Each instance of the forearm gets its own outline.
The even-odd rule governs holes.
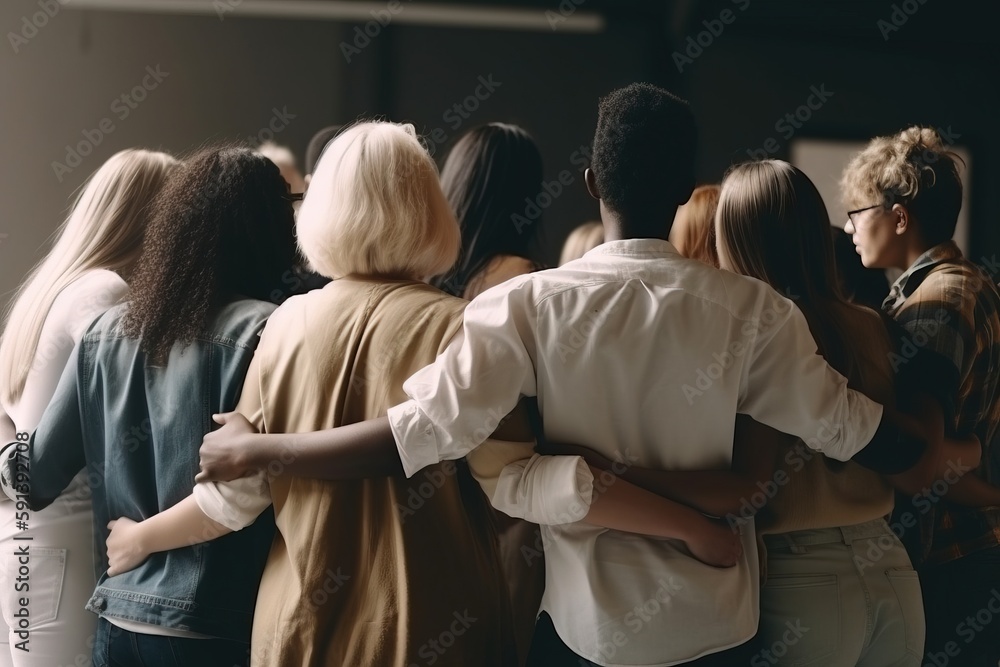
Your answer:
[[[969,507],[991,507],[1000,506],[1000,489],[974,474],[966,474],[956,481],[948,484],[944,497],[950,502]]]
[[[233,531],[208,517],[200,508],[194,496],[190,495],[176,505],[145,520],[138,524],[139,539],[147,553],[161,552],[211,541]]]
[[[710,521],[696,510],[636,486],[622,479],[615,479],[610,485],[594,491],[593,499],[584,521],[591,524],[616,530],[664,538],[688,540],[699,530],[710,525]],[[595,478],[599,478],[600,470],[592,468]]]
[[[248,443],[244,449],[249,469],[266,470],[274,477],[285,475],[335,481],[340,480],[403,475],[403,470],[388,419],[383,417],[336,428],[308,433],[286,434],[248,434]]]
[[[758,490],[752,479],[745,475],[732,471],[664,471],[632,467],[622,475],[625,480],[652,493],[696,509],[703,513],[715,516],[722,516],[739,511],[742,500],[749,497]]]

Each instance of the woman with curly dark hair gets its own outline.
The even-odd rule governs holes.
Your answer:
[[[135,570],[111,576],[104,547],[111,517],[146,518],[177,503],[192,492],[201,438],[211,427],[211,414],[235,408],[260,331],[275,306],[269,301],[296,258],[293,211],[286,184],[270,161],[248,149],[226,148],[200,152],[170,179],[152,206],[154,213],[131,285],[130,301],[110,310],[87,330],[25,452],[31,467],[29,502],[36,511],[51,503],[84,466],[93,492],[95,537],[101,576],[87,607],[100,616],[93,657],[95,666],[144,664],[193,666],[248,665],[250,627],[257,587],[274,530],[270,515],[245,530],[207,545],[159,553]]]

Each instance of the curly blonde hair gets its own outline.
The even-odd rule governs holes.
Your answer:
[[[935,244],[952,239],[962,202],[962,185],[959,169],[961,158],[944,143],[936,130],[927,127],[913,126],[895,135],[874,138],[846,167],[841,182],[843,199],[848,208],[881,204],[887,209],[898,203],[905,206],[915,218],[927,242]]]

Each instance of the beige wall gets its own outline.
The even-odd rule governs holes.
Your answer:
[[[0,306],[6,306],[11,291],[44,252],[48,239],[62,220],[76,188],[111,154],[126,147],[143,146],[178,153],[189,151],[207,141],[244,140],[270,124],[276,108],[295,116],[275,140],[288,144],[302,157],[307,140],[317,128],[335,121],[342,109],[335,93],[341,89],[344,61],[338,49],[342,26],[328,22],[284,21],[241,18],[234,12],[221,21],[214,16],[194,17],[72,11],[70,1],[24,44],[18,37],[16,54],[9,33],[30,35],[22,21],[41,11],[38,0],[2,0],[0,8],[0,145],[4,155],[0,191]],[[66,145],[85,141],[84,130],[96,141],[102,119],[106,128],[114,127],[76,168],[58,178],[51,163],[66,161]],[[143,82],[152,88],[134,109],[118,98]],[[158,82],[147,74],[147,66],[168,74]]]

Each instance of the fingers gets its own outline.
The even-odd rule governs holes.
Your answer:
[[[197,483],[208,482],[210,480],[207,473],[203,469],[197,473],[194,481]]]
[[[220,425],[224,425],[230,421],[234,415],[240,414],[232,410],[232,412],[213,414],[211,419],[216,423]]]
[[[113,530],[115,525],[117,524],[117,520],[111,520],[107,525],[108,530]]]

